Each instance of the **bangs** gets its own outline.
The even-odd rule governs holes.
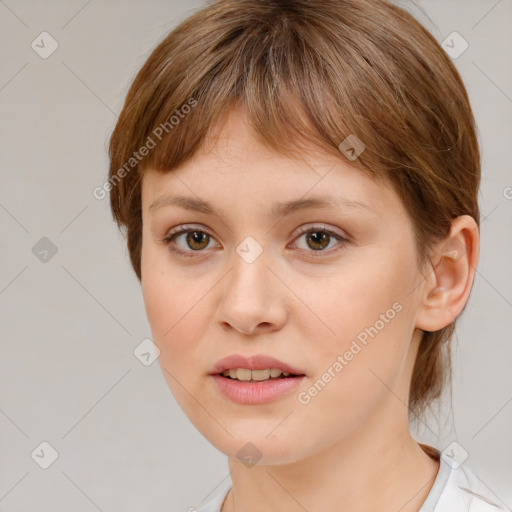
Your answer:
[[[187,30],[186,25],[178,30],[173,38],[164,40],[154,51],[154,55],[166,55],[167,63],[153,68],[156,58],[151,56],[134,83],[133,89],[137,91],[137,118],[132,119],[131,132],[125,139],[135,143],[134,148],[126,148],[127,155],[145,145],[149,153],[136,164],[140,172],[148,168],[167,173],[190,158],[210,139],[214,127],[221,126],[224,118],[233,108],[244,108],[256,138],[270,147],[286,155],[299,156],[312,144],[340,158],[345,158],[338,146],[351,134],[364,143],[365,151],[352,164],[375,178],[377,171],[410,164],[396,149],[401,146],[395,143],[409,128],[403,120],[403,112],[411,101],[400,78],[400,66],[389,59],[379,45],[386,29],[375,21],[371,37],[363,39],[349,23],[334,35],[335,41],[325,40],[325,22],[309,18],[307,28],[299,18],[272,17],[267,13],[267,20],[248,20],[243,29],[237,19],[232,19],[233,28],[229,31],[229,21],[223,20],[226,25],[202,34],[202,39],[191,45],[179,38]]]

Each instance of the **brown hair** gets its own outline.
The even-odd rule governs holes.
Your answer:
[[[386,176],[399,195],[414,225],[419,268],[429,259],[432,244],[448,235],[453,218],[467,213],[480,223],[477,197],[480,179],[480,156],[473,115],[461,76],[436,40],[411,14],[384,0],[217,0],[190,16],[164,38],[142,66],[130,88],[109,145],[110,165],[108,187],[112,212],[119,228],[125,231],[132,267],[140,281],[142,232],[141,179],[144,169],[151,168],[166,174],[192,156],[206,140],[212,126],[236,104],[246,108],[257,136],[275,150],[291,155],[308,140],[343,159],[339,146],[350,134],[364,142],[365,150],[351,163],[373,179]],[[455,329],[455,321],[437,332],[424,332],[413,371],[409,401],[410,413],[420,414],[440,396],[451,371],[449,342]]]

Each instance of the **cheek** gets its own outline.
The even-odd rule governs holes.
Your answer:
[[[187,285],[185,281],[186,272],[182,272],[175,266],[171,265],[169,260],[170,256],[166,250],[155,246],[149,235],[145,233],[141,256],[141,282],[146,312],[154,337],[160,342],[171,335],[174,330],[173,326],[178,324],[179,319],[186,314],[186,307],[190,302],[190,297],[194,292],[193,287]]]
[[[370,337],[368,330],[375,332],[371,327],[376,326],[380,336],[387,331],[391,338],[404,314],[397,312],[405,309],[405,302],[412,278],[405,265],[398,262],[390,255],[385,259],[381,254],[378,262],[367,258],[361,260],[346,268],[339,268],[323,279],[315,278],[294,279],[295,285],[294,290],[297,296],[301,298],[301,303],[297,302],[296,311],[304,310],[304,314],[299,314],[294,318],[301,323],[303,331],[309,333],[304,339],[315,340],[315,351],[323,350],[329,355],[334,350],[343,349],[353,339],[358,338],[364,342],[365,336]]]
[[[206,372],[202,347],[200,341],[204,337],[202,327],[208,314],[204,307],[205,301],[201,301],[205,292],[200,293],[183,276],[147,272],[143,290],[147,316],[151,329],[153,341],[160,351],[158,360],[164,377],[173,396],[185,414],[192,420],[198,415],[197,404],[190,395],[201,394],[197,387],[199,372]],[[190,370],[197,367],[198,373]]]
[[[190,281],[181,277],[166,274],[146,279],[143,290],[144,299],[147,317],[154,337],[154,341],[162,351],[170,349],[175,350],[185,349],[188,347],[193,348],[194,340],[199,338],[194,336],[195,327],[199,325],[197,320],[202,317],[203,323],[207,315],[203,308],[202,299],[204,299],[205,291],[192,286]]]
[[[372,264],[367,260],[350,268],[350,272],[341,272],[324,281],[322,287],[317,280],[313,288],[311,280],[303,281],[299,296],[307,298],[307,304],[314,314],[297,315],[303,340],[308,344],[303,347],[304,353],[315,355],[311,360],[315,376],[313,384],[319,379],[318,392],[310,401],[316,404],[304,413],[309,414],[338,404],[333,413],[335,422],[347,419],[346,411],[352,411],[351,416],[355,422],[374,407],[376,402],[389,391],[386,385],[392,387],[402,369],[407,357],[412,331],[412,316],[413,310],[407,302],[413,276],[413,267],[408,268],[390,254],[387,259],[382,258]]]
[[[178,359],[180,352],[192,349],[194,341],[193,328],[198,323],[193,320],[195,315],[200,314],[201,308],[201,297],[203,293],[187,279],[187,273],[171,266],[166,259],[166,251],[147,250],[143,249],[141,266],[142,274],[142,289],[146,312],[153,336],[153,340],[161,352],[160,360],[168,366]],[[169,357],[170,352],[178,357]]]

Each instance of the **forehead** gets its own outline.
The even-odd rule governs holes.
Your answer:
[[[353,166],[341,156],[337,157],[312,143],[297,155],[284,155],[267,146],[254,134],[243,110],[234,109],[210,131],[210,135],[201,148],[186,162],[166,173],[146,169],[142,181],[142,209],[147,212],[155,201],[162,203],[169,194],[191,197],[202,203],[206,212],[211,203],[230,203],[242,206],[255,202],[261,205],[280,202],[274,206],[273,213],[280,213],[292,200],[313,201],[319,197],[324,199],[335,198],[348,206],[365,208],[377,211],[385,205],[386,196],[393,192],[382,177],[375,181],[362,171]]]

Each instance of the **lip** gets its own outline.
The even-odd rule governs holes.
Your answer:
[[[222,394],[233,402],[243,405],[256,405],[266,403],[289,394],[294,390],[307,378],[303,375],[298,377],[289,377],[257,382],[247,382],[232,380],[221,375],[211,375],[218,389]]]
[[[294,375],[305,376],[305,372],[271,356],[263,354],[258,354],[245,356],[241,354],[232,354],[217,361],[211,369],[209,375],[217,375],[228,369],[242,368],[254,370],[260,370],[276,368]]]

